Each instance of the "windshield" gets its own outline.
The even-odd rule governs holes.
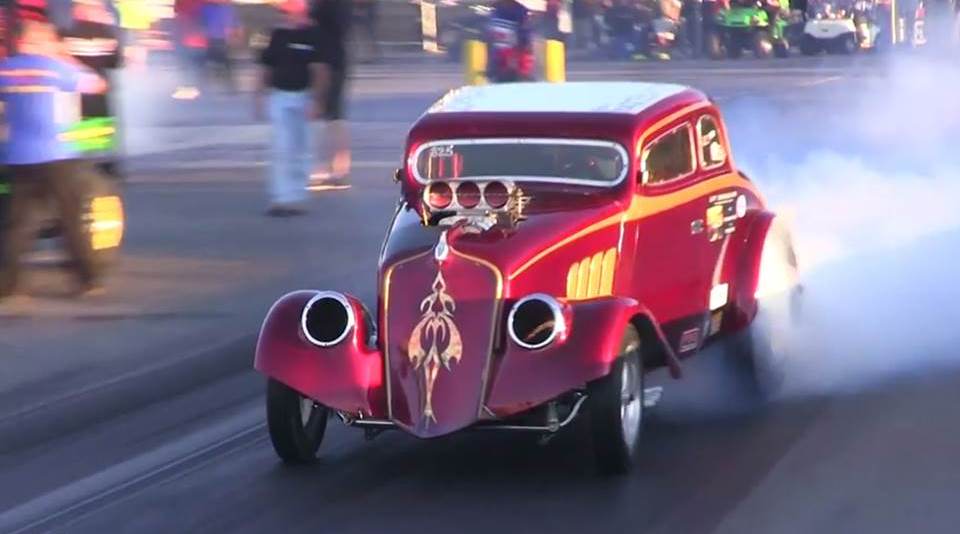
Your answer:
[[[600,141],[581,141],[538,139],[490,139],[486,140],[458,140],[430,143],[419,149],[416,154],[416,171],[418,180],[422,182],[441,179],[459,179],[497,177],[507,177],[532,181],[560,181],[593,185],[612,185],[621,181],[626,173],[626,151],[618,144]]]

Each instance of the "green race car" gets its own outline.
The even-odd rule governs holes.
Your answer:
[[[757,58],[766,58],[775,55],[779,57],[787,57],[789,53],[789,42],[787,38],[789,0],[742,0],[718,11],[712,26],[706,36],[707,51],[712,59],[720,59],[725,57],[736,58],[740,57],[745,49],[750,49]]]

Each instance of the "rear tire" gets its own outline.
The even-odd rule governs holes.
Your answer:
[[[635,328],[631,324],[625,331],[621,347],[621,352],[612,367],[609,375],[590,385],[588,403],[593,444],[598,470],[604,474],[624,474],[633,467],[641,434],[644,412],[644,371],[642,362],[640,338]]]
[[[726,55],[726,53],[722,35],[716,31],[709,31],[706,37],[706,43],[708,55],[712,60],[722,60]]]
[[[81,170],[85,175],[81,177],[84,189],[84,219],[87,225],[87,231],[93,252],[93,257],[99,271],[107,271],[117,263],[124,236],[126,216],[125,207],[119,185],[115,179],[110,178],[98,169],[91,167]]]
[[[729,33],[726,42],[726,48],[727,56],[732,59],[738,59],[742,57],[744,46],[744,40],[741,34],[735,33]]]
[[[849,55],[855,53],[858,48],[857,40],[854,34],[848,34],[839,38],[835,45],[835,51],[839,54]]]
[[[742,348],[748,367],[750,382],[759,398],[766,400],[776,397],[782,390],[786,381],[788,362],[791,350],[790,344],[791,332],[799,319],[802,305],[802,291],[798,286],[786,294],[766,299],[758,304],[757,315],[744,333]]]
[[[757,314],[744,333],[742,348],[749,366],[750,378],[757,392],[764,398],[775,397],[783,387],[786,376],[786,366],[793,349],[791,339],[802,312],[802,288],[800,284],[796,257],[791,236],[787,229],[775,219],[767,235],[763,248],[774,247],[763,251],[763,255],[769,257],[771,271],[787,273],[784,278],[790,280],[783,287],[767,294],[758,295]]]
[[[306,397],[284,384],[269,378],[267,388],[267,421],[270,438],[277,455],[287,464],[307,464],[316,461],[318,449],[324,437],[329,409]]]

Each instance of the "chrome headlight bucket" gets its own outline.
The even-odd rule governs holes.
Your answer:
[[[557,340],[565,337],[569,328],[562,304],[553,297],[542,293],[536,293],[527,296],[517,301],[510,310],[507,321],[507,331],[512,341],[522,348],[529,350],[537,350],[546,347]]]
[[[304,307],[301,316],[301,330],[308,342],[319,347],[332,347],[342,342],[356,326],[356,319],[353,307],[345,295],[332,291],[321,291],[311,298]]]

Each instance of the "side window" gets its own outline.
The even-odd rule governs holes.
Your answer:
[[[719,128],[716,120],[713,116],[705,115],[698,120],[697,127],[697,133],[701,166],[704,170],[708,170],[721,166],[726,162],[727,156],[727,151],[722,141]]]
[[[693,151],[691,129],[690,124],[685,124],[659,137],[644,152],[641,164],[642,182],[650,185],[671,181],[687,176],[693,172],[695,165],[695,157]]]

